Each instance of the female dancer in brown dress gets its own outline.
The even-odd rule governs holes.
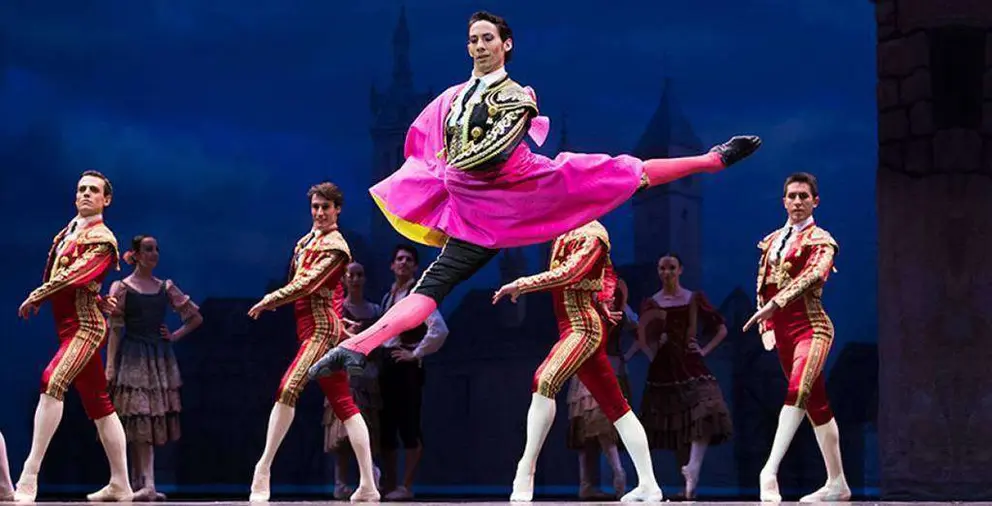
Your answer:
[[[682,287],[679,282],[683,266],[677,255],[669,254],[659,258],[658,269],[663,289],[644,301],[641,307],[638,329],[638,343],[627,355],[641,348],[651,359],[641,405],[641,418],[652,449],[674,450],[685,480],[684,499],[694,499],[706,447],[727,441],[732,436],[732,422],[718,383],[702,359],[723,340],[727,332],[723,317],[714,309],[701,291],[693,292]],[[714,336],[706,346],[700,349],[696,339],[700,328]]]
[[[136,268],[131,275],[110,285],[110,295],[116,299],[116,306],[110,316],[110,336],[108,340],[106,375],[110,384],[113,401],[123,424],[131,453],[132,478],[135,482],[134,501],[162,500],[166,497],[156,491],[154,476],[154,447],[180,438],[179,414],[181,410],[180,389],[182,381],[172,345],[203,323],[198,306],[170,280],[162,280],[152,276],[159,259],[158,243],[154,237],[139,235],[133,239],[130,251],[124,253],[124,260]],[[181,315],[183,325],[175,331],[169,331],[164,323],[169,308]]]

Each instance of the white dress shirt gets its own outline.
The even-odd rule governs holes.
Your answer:
[[[94,222],[102,219],[102,214],[97,214],[87,217],[77,216],[67,225],[68,231],[59,244],[57,248],[57,253],[61,254],[66,244],[74,240],[86,226]]]
[[[472,88],[476,81],[481,81],[467,101],[464,108],[470,112],[473,105],[480,102],[482,93],[488,88],[501,79],[508,75],[504,67],[501,67],[483,76],[476,76],[473,74],[468,82],[459,92],[452,103],[452,111],[448,123],[449,126],[455,126],[462,115],[462,105],[466,95]]]
[[[815,223],[813,216],[797,224],[791,224],[787,222],[773,244],[770,259],[776,263],[780,260],[780,255],[786,254],[795,242],[796,238],[801,231]]]

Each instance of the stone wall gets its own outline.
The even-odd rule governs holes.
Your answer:
[[[992,382],[986,370],[992,359],[992,216],[992,2],[977,0],[880,0],[875,3],[878,26],[878,119],[879,161],[877,185],[879,228],[879,440],[882,496],[886,499],[936,499],[979,500],[992,498],[987,472],[992,466],[992,453],[982,449],[992,436]]]

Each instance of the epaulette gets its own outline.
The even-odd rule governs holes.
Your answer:
[[[115,269],[119,269],[119,260],[120,256],[118,243],[115,236],[109,228],[104,223],[98,223],[81,231],[75,241],[78,244],[84,245],[101,244],[107,244],[113,249]]]
[[[768,249],[768,248],[775,238],[776,234],[781,231],[777,229],[777,230],[773,231],[765,236],[757,245],[758,248],[763,251]]]
[[[807,236],[806,242],[810,245],[827,245],[832,246],[835,250],[839,250],[839,245],[829,232],[819,227],[814,225],[812,229]]]
[[[351,257],[350,249],[342,234],[339,231],[335,230],[326,234],[319,238],[315,248],[321,251],[330,251],[335,250],[343,252],[347,257],[348,261],[350,261]]]
[[[574,230],[570,233],[578,235],[587,235],[602,241],[606,247],[608,252],[611,248],[611,245],[609,235],[607,230],[599,221],[595,220]]]
[[[514,109],[522,107],[532,109],[534,114],[537,115],[539,111],[535,97],[518,83],[512,80],[508,80],[506,84],[492,93],[486,95],[485,102],[490,116],[494,116],[499,112],[510,109]]]

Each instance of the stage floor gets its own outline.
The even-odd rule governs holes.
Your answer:
[[[190,505],[203,506],[207,505],[226,506],[248,506],[255,503],[243,501],[168,501],[152,503],[158,506]],[[511,504],[507,501],[493,500],[489,501],[465,500],[452,499],[443,501],[430,500],[420,501],[408,501],[419,505],[446,504],[456,503],[464,506],[500,505]],[[272,501],[267,504],[271,506],[317,506],[331,503],[350,504],[346,501],[309,501]],[[550,506],[584,504],[614,504],[614,502],[576,501],[544,501],[536,500],[543,506]],[[723,501],[719,502],[690,502],[685,504],[704,505],[715,505],[726,506],[764,504],[758,501],[749,502]],[[850,502],[845,504],[853,506],[878,506],[922,503],[870,501],[866,502]],[[38,501],[46,506],[75,506],[84,501],[64,502],[52,502]],[[927,502],[928,505],[961,504],[953,502]],[[390,501],[383,501],[382,504],[400,504],[400,502]],[[779,504],[800,504],[789,502],[783,502]],[[14,504],[12,503],[1,503],[0,504]]]

